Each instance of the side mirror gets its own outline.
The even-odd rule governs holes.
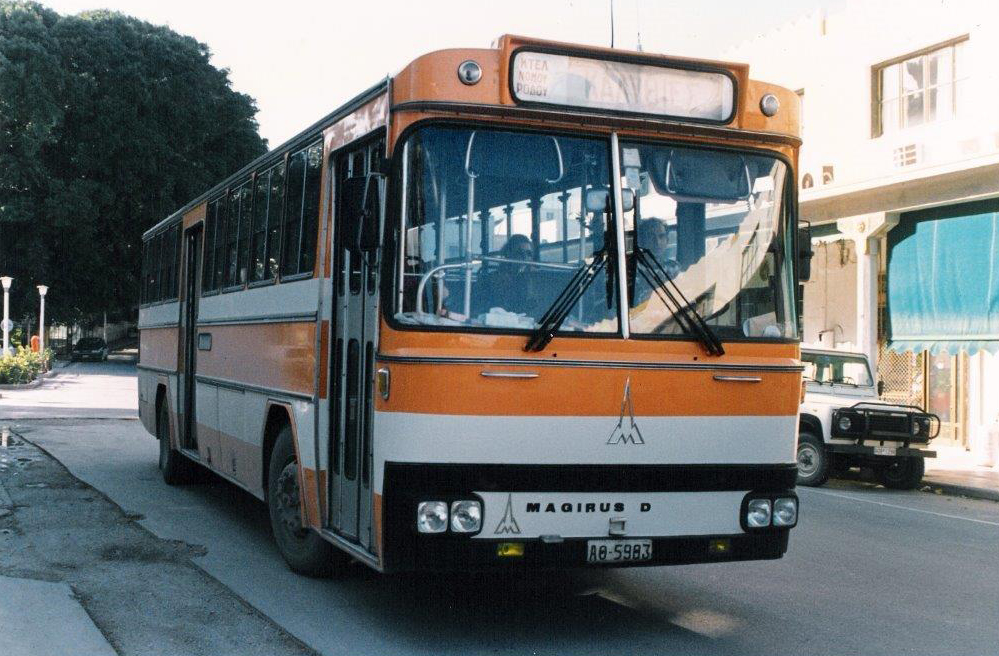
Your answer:
[[[877,393],[879,397],[883,396],[885,388],[885,384],[883,380],[878,380],[877,385]]]
[[[798,280],[806,283],[810,278],[811,261],[814,254],[811,243],[811,229],[810,224],[805,223],[803,227],[799,225],[797,238],[798,246]]]

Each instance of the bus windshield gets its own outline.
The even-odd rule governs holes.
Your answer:
[[[744,153],[622,142],[621,147],[622,188],[634,190],[634,208],[624,214],[625,231],[635,240],[628,252],[643,251],[634,270],[629,315],[631,333],[651,335],[676,335],[682,328],[659,283],[664,277],[674,282],[682,303],[689,302],[720,338],[791,338],[796,336],[791,259],[782,201],[787,166],[774,157]]]
[[[401,280],[395,317],[403,324],[532,330],[576,273],[602,253],[609,224],[609,148],[606,140],[464,128],[430,127],[419,130],[406,142],[404,158],[404,250],[399,268]],[[618,328],[616,286],[608,283],[608,267],[601,267],[562,325],[561,331],[617,332]],[[593,208],[585,207],[588,194]]]
[[[479,128],[433,126],[416,130],[404,144],[402,184],[404,199],[394,316],[401,324],[531,332],[568,286],[586,278],[585,290],[566,312],[558,332],[618,333],[619,329],[618,295],[610,143],[608,139],[504,131]],[[668,300],[667,286],[722,339],[792,339],[796,333],[790,249],[782,200],[787,166],[778,159],[762,155],[623,142],[619,153],[626,252],[629,260],[627,283],[630,331],[644,336],[692,338]]]

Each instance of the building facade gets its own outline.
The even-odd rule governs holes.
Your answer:
[[[799,184],[800,219],[811,222],[815,254],[812,278],[804,288],[804,340],[808,344],[867,353],[876,364],[886,400],[922,405],[942,417],[941,442],[976,450],[999,415],[999,109],[999,3],[976,0],[852,3],[831,13],[814,13],[720,53],[726,59],[749,62],[755,75],[798,90],[803,118]]]

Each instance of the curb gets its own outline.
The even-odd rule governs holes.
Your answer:
[[[45,379],[57,375],[56,370],[50,370],[40,374],[32,381],[28,383],[18,384],[8,384],[0,385],[0,390],[5,390],[10,391],[15,390],[32,389],[38,387]]]
[[[981,488],[933,481],[932,479],[924,479],[922,489],[930,488],[931,492],[939,490],[943,494],[961,496],[972,498],[999,502],[999,490],[985,488]]]

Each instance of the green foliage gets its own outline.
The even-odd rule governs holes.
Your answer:
[[[267,149],[258,135],[254,100],[232,90],[227,71],[212,67],[208,46],[165,28],[106,10],[64,17],[36,3],[0,0],[0,272],[15,278],[10,297],[15,316],[37,311],[37,283],[51,286],[46,302],[48,322],[72,321],[99,311],[127,313],[138,301],[142,232]]]
[[[24,347],[18,347],[16,353],[0,356],[0,384],[22,384],[31,382],[41,373],[48,369],[52,359],[52,352],[46,348],[45,353],[37,353]]]

